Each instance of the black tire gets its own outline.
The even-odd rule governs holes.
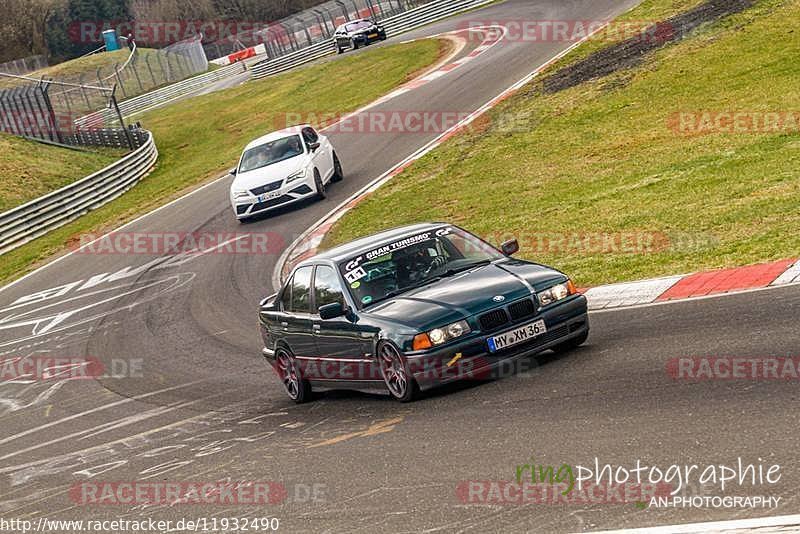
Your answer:
[[[331,180],[333,182],[338,182],[342,180],[344,176],[341,164],[337,154],[334,151],[333,156],[334,173]]]
[[[418,397],[420,390],[418,384],[411,373],[406,359],[394,345],[390,343],[383,343],[378,346],[377,355],[380,372],[390,396],[396,400],[404,403],[413,401]]]
[[[351,48],[354,50],[358,50],[360,47],[359,43],[354,39],[351,39]]]
[[[568,352],[575,349],[584,343],[585,343],[588,338],[589,333],[587,329],[587,331],[577,337],[573,338],[569,340],[559,344],[551,348],[554,352],[559,353],[563,353]]]
[[[295,358],[283,349],[278,349],[276,356],[276,366],[278,374],[284,386],[285,391],[291,400],[298,404],[302,404],[311,400],[313,392],[310,383],[304,379],[297,365]]]
[[[345,50],[337,45],[336,47],[337,53],[338,54],[342,54],[344,51]]]
[[[327,196],[326,187],[321,178],[319,171],[316,168],[314,171],[314,179],[317,195],[318,200],[324,200]]]

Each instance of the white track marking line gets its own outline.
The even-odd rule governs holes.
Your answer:
[[[786,515],[748,519],[699,523],[669,525],[656,527],[599,531],[593,531],[598,534],[688,534],[721,533],[744,529],[753,529],[758,528],[792,526],[796,527],[795,533],[800,530],[800,515]]]
[[[70,439],[76,438],[85,434],[89,434],[80,439],[93,436],[128,425],[137,423],[149,418],[156,417],[187,407],[206,400],[228,394],[224,392],[218,394],[189,401],[174,403],[165,407],[156,408],[137,414],[125,417],[120,420],[103,423],[87,429],[63,436],[22,449],[19,449],[0,457],[0,461],[6,460],[13,457],[61,442]]]
[[[0,439],[0,446],[20,438],[48,428],[111,408],[114,408],[129,403],[134,402],[157,395],[189,387],[207,381],[205,380],[199,380],[188,383],[138,395],[120,400],[82,412],[42,425],[35,427],[5,438]]]

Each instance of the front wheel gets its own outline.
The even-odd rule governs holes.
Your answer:
[[[314,180],[316,189],[317,199],[322,200],[327,197],[326,186],[323,182],[319,172],[316,168],[314,171]]]
[[[378,362],[380,367],[380,371],[388,391],[393,398],[401,402],[409,402],[415,399],[419,393],[419,386],[410,371],[406,360],[400,352],[390,343],[383,343],[378,350]]]
[[[344,176],[343,177],[343,172],[341,164],[337,154],[334,151],[333,156],[333,162],[334,172],[333,176],[331,180],[333,182],[338,182],[342,180]]]
[[[552,347],[552,350],[557,353],[562,353],[567,352],[573,350],[583,344],[588,338],[589,332],[587,331],[577,337],[571,339]]]
[[[303,378],[301,373],[294,358],[284,350],[280,349],[276,357],[276,365],[278,374],[282,381],[287,395],[296,403],[300,404],[311,400],[312,393],[312,389],[309,382]]]
[[[355,39],[351,39],[351,48],[354,50],[358,50],[360,47],[359,43]]]

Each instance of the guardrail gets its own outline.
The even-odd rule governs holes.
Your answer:
[[[445,18],[462,11],[475,8],[490,3],[495,0],[433,0],[433,1],[397,15],[381,20],[380,24],[385,28],[388,36],[393,36]],[[326,40],[272,60],[268,60],[251,66],[251,77],[255,79],[272,75],[320,58],[335,53],[335,48],[332,40]]]
[[[120,113],[126,118],[166,104],[202,89],[209,84],[243,73],[247,70],[246,64],[239,62],[212,71],[207,73],[192,77],[184,80],[138,96],[119,103]],[[99,111],[86,115],[75,120],[76,126],[93,128],[114,123],[118,120],[115,110],[109,109],[104,109]]]
[[[147,139],[139,148],[107,167],[87,177],[18,207],[0,214],[0,255],[5,253],[72,221],[116,198],[132,187],[151,170],[158,156],[158,152],[151,133],[144,130]]]

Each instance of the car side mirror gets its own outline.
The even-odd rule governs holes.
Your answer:
[[[237,173],[237,168],[232,168],[229,172],[229,174],[235,176]]]
[[[501,246],[501,250],[505,256],[511,256],[519,251],[519,245],[517,239],[514,239],[503,242]]]
[[[308,146],[309,150],[313,152],[317,150],[321,146],[319,142],[315,142],[313,143],[309,143]]]
[[[318,311],[320,316],[322,320],[334,319],[345,315],[346,312],[344,307],[341,302],[336,302],[334,303],[328,304],[320,307]]]

